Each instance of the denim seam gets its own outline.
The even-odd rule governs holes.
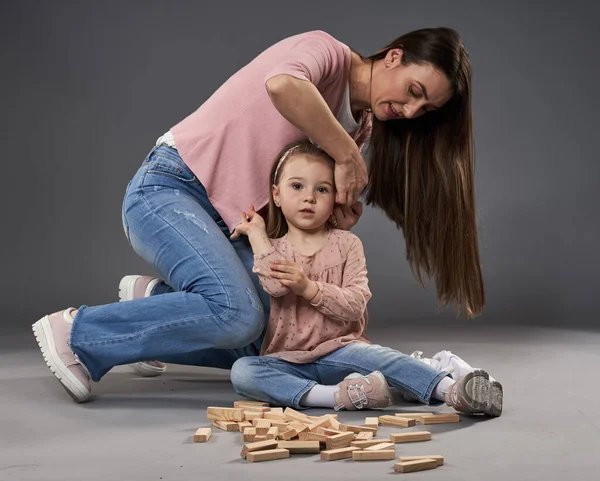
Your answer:
[[[220,287],[224,293],[227,299],[227,303],[228,309],[231,309],[231,300],[228,293],[220,279],[210,264],[206,260],[202,254],[191,244],[187,238],[166,219],[157,212],[150,204],[143,192],[142,186],[140,186],[140,196],[146,204],[152,213],[158,217],[171,227],[174,231],[178,233],[185,242],[201,257],[205,264],[212,273],[215,279],[218,280]],[[217,313],[217,317],[221,317]]]

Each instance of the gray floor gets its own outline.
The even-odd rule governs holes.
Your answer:
[[[393,461],[355,462],[351,461],[321,462],[316,455],[295,455],[290,459],[251,464],[238,457],[242,444],[240,434],[216,431],[208,444],[193,444],[190,437],[197,427],[208,426],[205,408],[210,405],[230,405],[236,398],[225,371],[174,366],[162,378],[144,379],[134,377],[125,367],[116,368],[94,387],[94,401],[80,406],[73,403],[47,370],[33,342],[22,336],[2,339],[0,354],[0,480],[128,480],[253,479],[299,479],[366,480],[393,475]],[[600,480],[600,420],[595,403],[599,397],[600,332],[512,326],[493,329],[474,325],[468,329],[417,328],[372,332],[371,339],[411,353],[416,347],[429,354],[446,347],[478,366],[487,368],[505,387],[505,409],[502,418],[490,420],[466,420],[457,425],[432,426],[433,441],[396,446],[398,455],[443,454],[447,464],[438,470],[396,476],[415,476],[422,480],[574,480]],[[374,412],[342,412],[339,419],[351,423],[362,423],[366,415],[382,414]],[[388,410],[415,409],[415,405],[396,405]],[[379,437],[398,430],[381,428]],[[310,414],[317,415],[326,411],[314,409]]]

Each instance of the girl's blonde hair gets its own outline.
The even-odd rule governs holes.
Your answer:
[[[285,146],[277,155],[273,162],[270,174],[270,186],[278,185],[285,166],[291,158],[298,154],[304,154],[319,157],[331,163],[332,167],[334,166],[334,159],[322,149],[315,145],[309,139],[304,139],[299,141],[295,141]],[[279,238],[286,234],[288,230],[288,225],[286,220],[280,207],[275,204],[273,196],[273,190],[271,186],[269,197],[269,203],[267,221],[267,234],[269,238]]]

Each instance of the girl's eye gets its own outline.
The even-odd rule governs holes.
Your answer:
[[[294,183],[291,185],[293,189],[297,190],[301,188],[301,184],[297,183]]]
[[[328,189],[325,187],[320,187],[316,190],[320,193],[328,193]]]

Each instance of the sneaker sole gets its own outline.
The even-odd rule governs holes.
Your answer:
[[[490,381],[490,385],[488,401],[485,406],[483,410],[483,414],[493,417],[498,417],[502,414],[503,398],[503,388],[501,384],[497,381]]]
[[[86,402],[89,398],[90,392],[69,370],[62,361],[56,351],[48,315],[41,319],[32,325],[33,332],[46,364],[67,392],[76,402],[81,403]]]
[[[463,395],[474,412],[474,414],[484,413],[484,408],[489,405],[490,391],[490,387],[489,374],[482,370],[475,370],[465,376],[468,378],[464,386],[464,390]]]
[[[119,302],[134,300],[134,287],[136,280],[141,276],[135,275],[129,275],[122,278],[119,284]],[[144,377],[154,377],[159,376],[166,371],[166,367],[160,367],[154,366],[146,362],[129,363],[129,367],[138,375]],[[149,293],[147,291],[144,296],[147,297]]]

